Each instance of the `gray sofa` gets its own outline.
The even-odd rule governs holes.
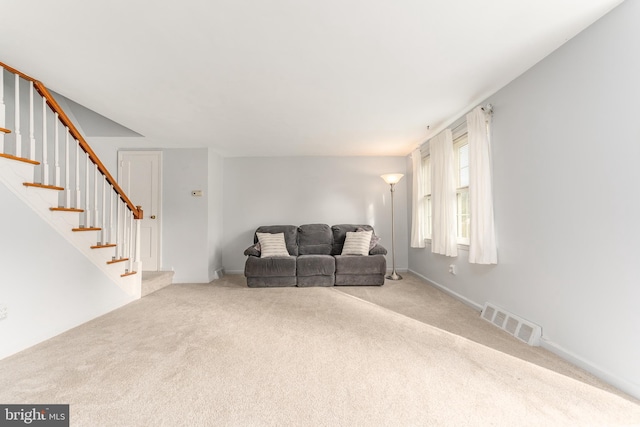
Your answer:
[[[286,225],[260,226],[254,234],[254,244],[245,250],[244,254],[248,256],[244,273],[249,287],[320,286],[328,286],[383,285],[386,272],[386,249],[377,243],[377,238],[373,238],[368,255],[341,255],[347,232],[374,229],[368,225],[342,224],[330,227],[325,224],[309,224],[300,226]],[[257,246],[258,240],[257,233],[283,233],[286,246],[289,256],[262,258]]]

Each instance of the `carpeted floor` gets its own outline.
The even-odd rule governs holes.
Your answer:
[[[380,288],[299,288],[247,289],[242,276],[230,276],[207,285],[172,285],[131,304],[0,362],[0,403],[70,403],[72,426],[251,426],[255,425],[312,426],[451,425],[535,426],[630,425],[640,422],[640,407],[634,399],[612,391],[592,377],[544,352],[527,346],[480,320],[478,314],[411,275],[401,282],[390,282]],[[494,349],[464,337],[476,334],[475,328],[488,336],[474,339],[499,348]],[[447,316],[435,315],[446,305]],[[460,324],[474,323],[470,329]]]

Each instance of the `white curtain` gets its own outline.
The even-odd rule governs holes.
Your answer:
[[[425,223],[424,200],[424,174],[422,166],[422,158],[420,149],[418,148],[412,152],[413,183],[412,200],[412,215],[411,248],[425,248]]]
[[[430,140],[431,183],[432,187],[432,252],[449,256],[457,256],[456,217],[456,194],[454,168],[454,158],[452,133],[450,129],[446,130]]]
[[[497,264],[497,252],[494,225],[491,166],[491,157],[488,125],[489,117],[480,107],[476,107],[473,111],[466,116],[468,131],[468,138],[470,162],[469,192],[470,214],[470,235],[469,262],[480,264]]]

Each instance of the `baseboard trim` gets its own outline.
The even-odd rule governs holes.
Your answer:
[[[244,274],[244,270],[226,270],[225,268],[224,273],[225,274]]]
[[[640,399],[640,386],[632,383],[601,368],[597,365],[581,357],[557,344],[547,339],[543,336],[540,343],[541,347],[551,352],[590,373],[606,382],[624,392],[636,398]]]
[[[482,311],[483,305],[477,303],[451,290],[445,286],[414,271],[410,269],[408,271],[413,274],[432,284],[444,292],[467,305],[478,311]]]

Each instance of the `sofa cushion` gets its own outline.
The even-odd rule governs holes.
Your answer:
[[[384,285],[385,281],[385,276],[380,274],[374,274],[370,275],[336,275],[334,285],[337,286],[379,286]]]
[[[244,273],[246,277],[287,277],[296,276],[296,257],[291,256],[287,257],[265,258],[261,258],[250,256],[246,260]]]
[[[256,229],[256,233],[283,233],[287,250],[290,256],[298,256],[297,231],[298,227],[291,225],[274,225],[272,226],[261,226]],[[257,243],[258,241],[257,235],[254,234],[254,243]]]
[[[332,276],[319,276],[297,276],[297,281],[296,283],[298,287],[319,287],[323,286],[326,287],[330,287],[335,285],[335,276],[331,275]]]
[[[354,255],[335,255],[336,267],[336,275],[366,275],[377,274],[384,275],[386,272],[386,258],[382,255],[360,256]]]
[[[298,227],[298,245],[299,255],[319,254],[326,255],[331,255],[332,247],[333,238],[331,228],[326,224],[308,224]]]
[[[373,232],[370,229],[369,231],[347,232],[341,255],[359,255],[364,256],[368,255],[371,241],[371,237]]]
[[[297,259],[297,277],[316,276],[333,276],[335,273],[335,260],[333,256],[327,255],[300,255]]]
[[[261,233],[259,232],[255,234],[258,238],[260,245],[261,258],[289,256],[286,246],[284,238],[284,233]]]
[[[343,224],[331,226],[333,236],[332,255],[341,255],[343,247],[346,237],[346,232],[355,232],[359,228],[360,228],[366,231],[373,230],[373,228],[369,225]]]
[[[293,276],[289,277],[246,277],[248,287],[253,288],[278,287],[295,287],[297,284],[297,277]]]

